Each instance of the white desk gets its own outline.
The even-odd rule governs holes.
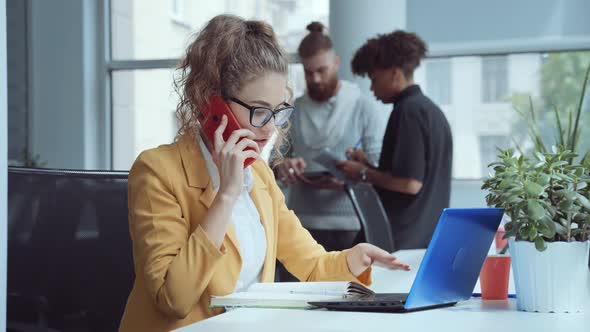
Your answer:
[[[403,314],[383,313],[341,312],[322,310],[252,309],[237,309],[178,330],[182,332],[219,331],[253,331],[257,332],[276,331],[292,331],[296,332],[319,331],[401,331],[405,332],[420,331],[478,331],[503,332],[516,331],[520,332],[531,331],[539,332],[572,331],[588,331],[590,327],[590,307],[585,313],[573,314],[548,314],[521,312],[516,310],[516,300],[500,301],[482,301],[478,297],[451,307]],[[374,283],[372,288],[379,292],[408,292],[424,252],[422,249],[395,253],[399,257],[413,266],[413,272],[391,271],[375,268],[373,275]]]
[[[415,278],[419,267],[421,263],[426,250],[424,249],[419,249],[417,250],[405,250],[394,253],[395,256],[402,261],[411,265],[412,269],[411,271],[393,271],[377,267],[373,267],[373,283],[371,287],[375,292],[382,293],[408,293]],[[511,269],[510,274],[509,288],[508,292],[511,294],[515,294],[513,274]],[[474,289],[474,293],[481,293],[481,289],[478,281]]]

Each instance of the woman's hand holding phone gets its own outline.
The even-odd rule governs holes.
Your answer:
[[[249,158],[259,159],[260,151],[258,145],[253,139],[255,136],[252,131],[245,129],[235,130],[230,136],[227,141],[224,141],[223,134],[226,128],[228,121],[227,116],[223,114],[219,127],[215,130],[212,155],[219,172],[220,178],[220,187],[218,193],[227,196],[236,201],[243,189],[244,177],[244,161]]]

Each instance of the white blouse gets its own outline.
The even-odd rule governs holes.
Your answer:
[[[232,222],[237,236],[239,249],[242,260],[242,266],[235,291],[241,291],[245,290],[254,283],[260,282],[262,269],[266,254],[266,244],[265,231],[262,225],[258,211],[249,194],[252,188],[253,182],[253,178],[250,166],[244,170],[244,187],[232,211]],[[200,137],[198,141],[205,160],[207,169],[216,193],[220,184],[220,178],[218,170],[207,147]]]

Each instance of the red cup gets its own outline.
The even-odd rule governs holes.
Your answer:
[[[495,245],[498,253],[499,252],[508,244],[508,239],[503,239],[503,237],[505,234],[505,230],[503,226],[500,226],[497,231],[495,235]]]
[[[507,299],[508,293],[509,280],[511,261],[511,257],[506,255],[491,255],[486,258],[480,274],[480,280],[482,299],[487,300],[503,300]]]

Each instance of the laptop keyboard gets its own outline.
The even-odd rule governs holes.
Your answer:
[[[367,295],[354,298],[348,298],[340,301],[318,302],[317,304],[312,302],[311,304],[333,310],[356,311],[387,312],[399,312],[403,310],[405,301],[407,297],[407,293],[402,294],[392,293],[387,294],[383,293],[377,294]]]
[[[365,302],[382,302],[395,303],[399,303],[403,304],[405,301],[408,295],[407,293],[391,293],[389,294],[376,294],[362,297],[358,299],[358,301]]]

